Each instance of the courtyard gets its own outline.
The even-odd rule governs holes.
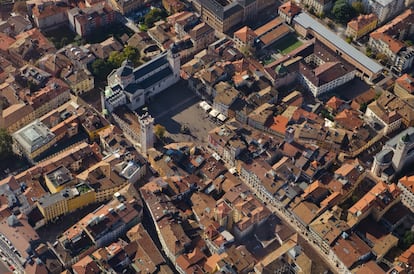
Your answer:
[[[273,48],[278,52],[284,55],[288,54],[289,53],[297,48],[303,44],[297,37],[295,34],[289,34],[281,39],[275,43],[274,42]]]

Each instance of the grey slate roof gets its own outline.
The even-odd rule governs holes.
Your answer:
[[[168,63],[167,54],[167,52],[166,52],[162,54],[161,54],[157,57],[134,70],[134,73],[135,79],[138,79],[144,76],[155,69],[167,63]]]

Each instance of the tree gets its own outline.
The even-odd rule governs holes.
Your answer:
[[[124,54],[125,59],[127,59],[133,62],[135,66],[137,66],[141,64],[140,59],[140,53],[138,49],[131,46],[126,46],[123,51],[123,56]]]
[[[352,41],[352,37],[348,36],[347,36],[345,40],[346,40],[347,43],[351,43]]]
[[[367,47],[366,50],[366,56],[371,57],[373,56],[373,53],[371,48]]]
[[[340,0],[336,1],[332,9],[332,14],[337,22],[343,24],[347,22],[352,19],[355,15],[355,10],[348,4],[346,0]]]
[[[145,15],[144,20],[145,25],[150,28],[154,25],[154,23],[166,17],[167,15],[166,11],[158,8],[153,8],[155,9],[152,9]]]
[[[157,138],[161,140],[162,139],[164,138],[166,132],[166,128],[163,126],[159,124],[156,124],[154,127],[154,133]]]
[[[404,250],[410,247],[414,242],[414,233],[411,231],[409,230],[405,232],[403,238],[401,240],[401,246]]]
[[[1,160],[5,160],[13,154],[12,148],[13,142],[11,135],[4,129],[2,127],[0,130],[0,158]]]
[[[365,113],[366,110],[368,105],[366,102],[364,102],[360,104],[360,108],[359,109],[360,111]]]
[[[91,67],[93,75],[97,77],[100,80],[105,80],[106,78],[113,69],[113,65],[108,62],[102,59],[97,59],[92,63]]]
[[[359,14],[363,14],[365,9],[364,10],[364,6],[362,2],[361,1],[357,1],[352,3],[352,8],[354,9],[355,13],[359,15]]]
[[[378,53],[377,53],[375,57],[380,63],[385,64],[388,60],[388,58],[386,54],[380,52]]]

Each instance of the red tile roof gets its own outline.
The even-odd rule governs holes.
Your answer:
[[[283,4],[279,7],[279,13],[281,12],[289,16],[293,16],[301,12],[301,8],[291,1],[289,1]]]
[[[253,39],[257,37],[256,33],[251,29],[247,26],[243,27],[234,33],[234,37],[236,37],[243,42],[246,43],[250,40],[249,37],[249,36],[253,38]]]
[[[398,84],[398,85],[409,93],[412,94],[414,93],[414,78],[407,74],[405,74],[396,80],[396,84]]]
[[[359,16],[355,19],[349,22],[348,23],[348,27],[353,29],[356,31],[357,31],[372,23],[374,21],[378,20],[376,15],[372,13],[372,14],[365,15],[361,15]]]

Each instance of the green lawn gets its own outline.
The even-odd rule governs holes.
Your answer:
[[[298,40],[296,36],[294,34],[290,34],[280,40],[274,44],[274,48],[278,51],[284,55],[292,51],[302,45],[302,42]]]
[[[275,61],[276,60],[272,57],[268,57],[270,58],[264,60],[263,63],[265,65],[267,65]]]

